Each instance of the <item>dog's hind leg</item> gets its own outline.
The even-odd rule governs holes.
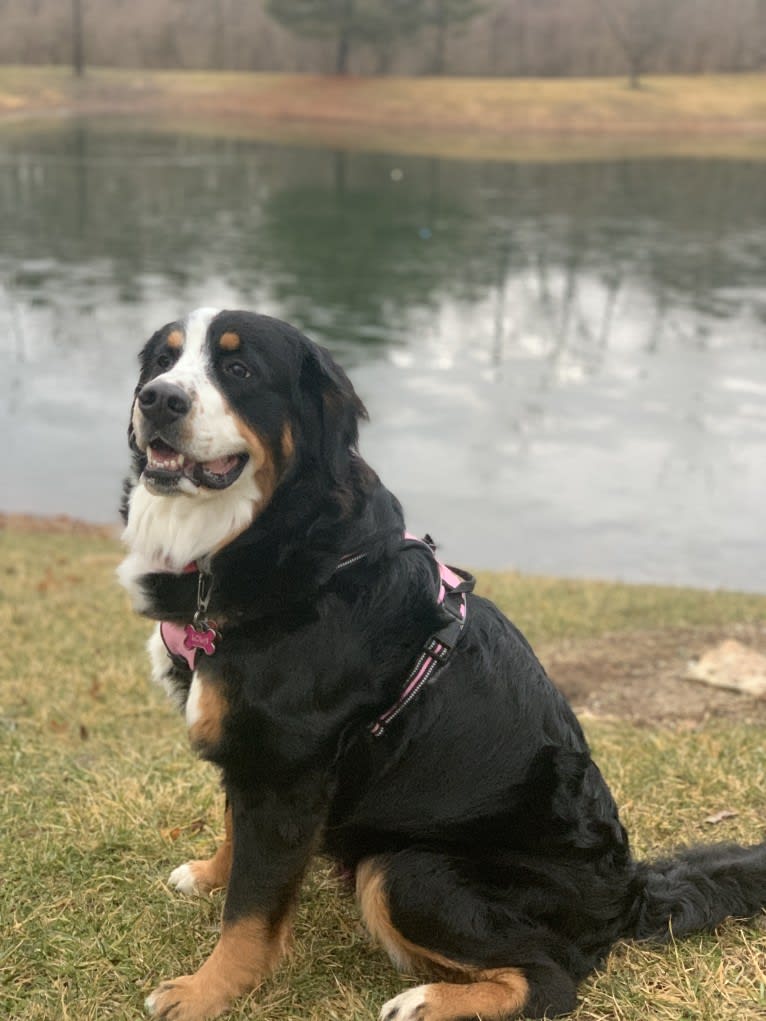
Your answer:
[[[232,837],[231,810],[227,803],[225,814],[225,838],[210,859],[190,861],[176,868],[169,877],[168,883],[180,892],[190,896],[204,896],[217,889],[226,887],[230,877],[232,858]]]
[[[546,953],[546,935],[521,922],[516,929],[508,916],[499,930],[497,914],[487,893],[462,882],[446,856],[413,851],[364,859],[358,867],[356,879],[357,896],[367,928],[400,969],[439,979],[403,992],[386,1003],[380,1011],[380,1021],[459,1021],[480,1017],[485,1021],[499,1021],[519,1017],[554,1017],[573,1010],[576,1004],[576,983],[570,975]],[[419,890],[416,907],[408,900],[414,882]],[[413,906],[419,917],[412,926]]]

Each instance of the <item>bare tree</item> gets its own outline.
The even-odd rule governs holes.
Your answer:
[[[374,0],[360,7],[358,11],[355,33],[360,42],[366,43],[376,56],[376,72],[384,75],[390,70],[396,50],[402,47],[403,39],[411,40],[419,31],[426,20],[425,0]]]
[[[85,64],[83,30],[83,21],[82,0],[72,0],[72,64],[73,70],[76,76],[80,77],[84,74]]]
[[[435,46],[432,70],[433,74],[443,74],[445,69],[447,41],[449,34],[454,28],[471,20],[483,11],[485,4],[476,0],[432,0],[430,13],[428,19],[435,29]]]
[[[648,64],[667,36],[668,24],[681,0],[600,0],[596,1],[610,30],[621,49],[628,65],[630,87],[636,89],[641,87],[640,79],[647,69]]]
[[[766,0],[757,0],[757,7],[755,12],[756,28],[756,46],[757,50],[756,61],[756,66],[762,69],[766,69]]]
[[[336,47],[335,73],[345,75],[348,71],[350,53],[356,26],[355,19],[358,14],[358,0],[269,0],[267,10],[276,20],[295,33],[317,39],[322,38],[335,38]]]

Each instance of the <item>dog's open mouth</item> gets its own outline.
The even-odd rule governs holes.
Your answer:
[[[154,439],[146,449],[147,463],[144,473],[145,478],[152,484],[160,488],[172,489],[182,478],[187,478],[196,485],[204,488],[222,490],[232,485],[241,474],[249,458],[246,452],[228,455],[204,462],[197,462],[177,451],[162,440]]]

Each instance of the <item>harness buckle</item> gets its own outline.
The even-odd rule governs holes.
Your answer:
[[[441,605],[441,609],[448,613],[452,619],[430,637],[425,646],[426,651],[441,663],[446,662],[453,650],[462,632],[465,618],[465,596],[459,593],[457,606],[450,605],[453,601],[445,599]]]

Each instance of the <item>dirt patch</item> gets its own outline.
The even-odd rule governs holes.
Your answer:
[[[766,701],[733,691],[718,689],[685,678],[688,663],[724,639],[733,638],[762,653],[766,653],[766,627],[755,625],[732,625],[724,629],[685,628],[613,634],[581,641],[565,640],[540,646],[538,653],[550,676],[570,701],[579,715],[620,718],[641,725],[657,724],[693,728],[710,719],[728,719],[744,723],[766,724]]]

